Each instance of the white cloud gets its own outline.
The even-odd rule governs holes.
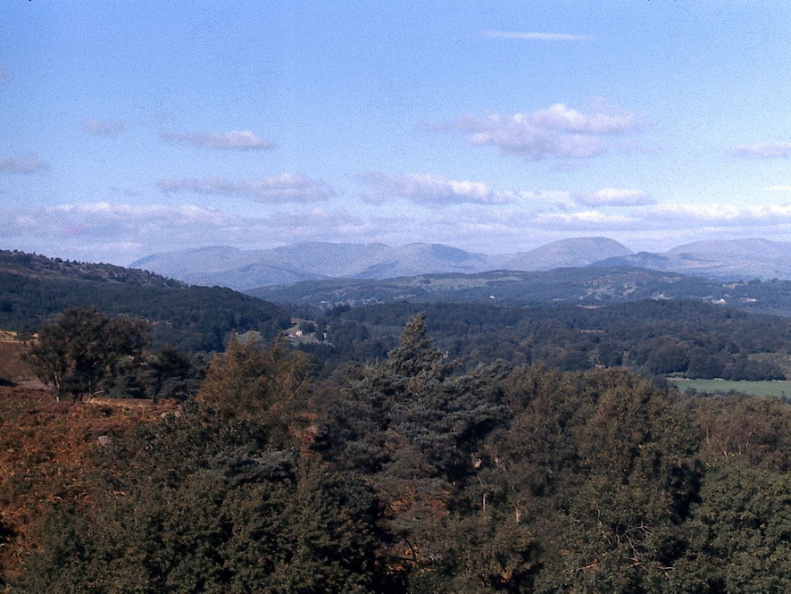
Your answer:
[[[83,121],[81,126],[83,131],[96,136],[115,137],[126,130],[123,122],[119,120],[102,120],[91,118]]]
[[[737,157],[751,159],[768,159],[787,158],[791,157],[791,143],[768,143],[766,144],[744,145],[735,147],[732,151],[732,155]]]
[[[483,36],[491,38],[523,40],[552,41],[591,41],[597,39],[593,36],[543,32],[515,32],[491,30],[482,32]]]
[[[315,208],[276,212],[266,217],[246,217],[216,209],[189,205],[182,206],[113,204],[98,202],[19,209],[0,208],[0,240],[9,248],[90,261],[104,261],[123,265],[155,252],[213,245],[235,245],[245,249],[275,246],[298,241],[339,241],[366,242],[379,229],[393,229],[393,241],[402,227],[389,220],[372,222],[346,211]]]
[[[171,237],[181,229],[188,230],[197,225],[217,225],[228,221],[228,217],[219,211],[195,206],[177,206],[151,205],[147,206],[115,205],[104,202],[71,204],[14,210],[6,209],[3,223],[0,224],[0,237],[11,237],[20,234],[56,239],[64,236],[86,234],[97,240],[111,239],[125,234],[138,235],[140,242],[162,236]]]
[[[361,178],[371,189],[364,195],[368,202],[380,203],[390,198],[397,197],[405,198],[417,204],[447,205],[465,203],[488,204],[506,204],[514,201],[516,195],[512,192],[493,191],[489,186],[481,182],[449,180],[441,176],[428,174],[406,174],[392,175],[376,172],[364,174]]]
[[[34,154],[30,154],[22,157],[12,157],[0,156],[0,173],[5,173],[28,174],[48,169],[48,165],[40,160],[38,156]]]
[[[760,226],[773,227],[774,225],[791,223],[791,204],[786,203],[782,204],[758,205],[740,207],[728,204],[711,203],[689,204],[672,203],[655,207],[648,210],[646,220],[647,224],[655,224],[665,226],[679,224],[686,227],[700,225],[727,227],[753,227]]]
[[[364,243],[380,241],[395,245],[418,241],[443,243],[474,251],[497,253],[524,250],[557,239],[587,235],[608,236],[634,247],[648,241],[668,248],[687,241],[726,236],[786,238],[791,230],[791,203],[742,207],[724,204],[662,204],[614,212],[594,207],[579,207],[571,200],[563,205],[547,201],[543,192],[535,192],[534,200],[506,205],[467,203],[452,209],[439,209],[428,212],[399,208],[389,215],[387,209],[359,208],[351,211],[312,204],[280,209],[264,216],[249,216],[219,209],[192,206],[114,204],[103,202],[14,209],[0,207],[0,239],[5,247],[75,259],[126,264],[154,252],[212,245],[233,245],[247,250],[303,241],[323,241]]]
[[[573,212],[546,212],[535,215],[531,226],[547,228],[547,227],[565,231],[596,230],[600,229],[619,230],[635,225],[637,218],[628,216],[607,214],[594,210]]]
[[[162,138],[169,141],[177,142],[200,148],[242,150],[265,150],[274,148],[274,144],[267,139],[259,137],[252,132],[246,131],[232,131],[219,133],[207,132],[193,134],[167,133],[162,134]]]
[[[336,195],[329,185],[322,180],[315,180],[305,176],[284,173],[276,175],[236,182],[221,178],[213,177],[198,179],[193,178],[172,180],[165,179],[157,181],[157,186],[165,193],[186,192],[208,195],[237,196],[248,198],[267,203],[305,202],[324,201]]]
[[[603,211],[595,207],[580,209],[570,209],[561,204],[532,203],[529,208],[467,208],[462,211],[437,215],[420,223],[420,231],[424,236],[457,245],[467,240],[490,245],[502,252],[505,245],[513,245],[515,250],[528,237],[546,237],[548,241],[589,233],[617,238],[630,237],[639,242],[644,237],[671,248],[680,236],[688,240],[732,236],[750,236],[777,237],[784,240],[791,228],[791,204],[783,204],[743,207],[717,203],[699,204],[673,203],[647,206],[616,213]]]
[[[182,245],[204,245],[230,234],[238,223],[238,218],[214,209],[208,209],[195,206],[172,206],[156,205],[140,206],[123,204],[115,205],[104,202],[98,202],[19,209],[0,209],[0,239],[21,249],[60,257],[125,264],[159,249],[177,249]]]
[[[622,206],[643,206],[656,204],[657,201],[645,192],[638,190],[619,189],[607,188],[591,193],[573,193],[572,197],[576,202],[585,206],[591,207]]]
[[[633,135],[640,131],[641,123],[636,114],[624,111],[618,112],[608,111],[601,105],[590,114],[585,114],[559,103],[531,113],[508,115],[494,113],[480,117],[469,114],[460,117],[454,122],[438,128],[457,131],[466,134],[469,142],[474,145],[494,145],[506,153],[520,156],[530,161],[536,161],[555,158],[560,159],[591,158],[603,154],[611,148],[611,137]]]

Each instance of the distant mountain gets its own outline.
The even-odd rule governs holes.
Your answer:
[[[418,243],[401,246],[390,246],[385,244],[299,243],[266,250],[245,251],[230,247],[211,247],[155,254],[133,263],[131,267],[144,269],[197,285],[224,286],[244,291],[266,286],[289,285],[299,282],[338,279],[382,279],[452,273],[474,274],[498,270],[507,270],[531,272],[570,267],[635,267],[720,280],[791,279],[791,242],[776,242],[760,239],[702,241],[679,246],[664,253],[634,252],[616,241],[601,237],[567,239],[548,244],[527,252],[493,255],[473,253],[445,245]]]
[[[382,279],[425,274],[456,273],[472,274],[499,269],[536,270],[587,265],[594,261],[631,254],[629,250],[614,240],[603,238],[582,238],[559,241],[525,253],[490,255],[472,253],[446,245],[415,243],[402,246],[389,246],[385,244],[299,243],[266,250],[243,251],[235,248],[219,246],[155,254],[132,263],[131,268],[141,268],[176,278],[192,284],[225,286],[240,290],[273,285],[288,285],[303,281],[337,278],[368,279]]]
[[[463,250],[443,245],[415,243],[399,247],[391,248],[384,252],[379,259],[360,271],[347,275],[338,275],[356,278],[370,278],[379,279],[418,275],[428,273],[458,272],[465,273],[475,273],[487,268],[489,264],[489,259],[486,255],[469,253]]]
[[[226,246],[212,246],[200,248],[152,254],[131,264],[129,268],[137,268],[147,270],[170,277],[179,279],[192,284],[203,285],[214,285],[233,286],[226,283],[216,282],[215,276],[234,270],[238,270],[255,263],[260,257],[260,251],[243,251],[237,248]],[[298,280],[309,280],[304,278]]]
[[[580,238],[563,240],[554,242],[525,253],[515,255],[503,262],[503,268],[510,270],[533,271],[548,270],[564,267],[583,267],[605,259],[631,255],[632,251],[616,241],[606,238],[598,237],[594,238]]]
[[[626,265],[655,270],[668,271],[721,280],[780,279],[791,279],[791,242],[776,242],[760,239],[744,239],[742,240],[715,240],[695,242],[676,247],[663,254],[656,254],[645,252],[599,260],[594,266],[622,266]]]
[[[325,277],[351,276],[368,267],[374,265],[382,259],[392,248],[383,243],[363,244],[332,243],[318,242],[307,242],[289,245],[262,252],[263,257],[269,257],[269,253],[275,254],[284,263],[296,270],[300,270]]]

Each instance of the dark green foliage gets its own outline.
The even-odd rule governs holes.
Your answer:
[[[352,306],[362,308],[375,304],[397,305],[406,299],[423,309],[438,304],[494,304],[498,306],[519,307],[553,303],[576,304],[587,306],[601,306],[648,300],[682,300],[690,302],[715,302],[744,311],[788,317],[791,313],[791,280],[725,282],[674,273],[630,267],[587,267],[583,268],[561,268],[545,271],[528,272],[503,270],[473,274],[451,273],[384,279],[337,279],[301,282],[292,285],[264,287],[248,291],[260,298],[284,304],[312,305],[324,309]]]
[[[453,506],[453,493],[474,476],[473,457],[485,437],[506,414],[499,400],[499,383],[506,369],[498,366],[478,369],[466,374],[453,374],[454,366],[432,347],[426,334],[425,315],[417,315],[407,323],[398,346],[391,351],[386,362],[357,369],[329,409],[330,417],[323,448],[325,455],[336,464],[369,477],[389,510],[388,528],[394,541],[387,549],[390,556],[408,565],[415,589],[434,588],[438,580],[454,571],[457,541],[438,541],[436,536],[456,529],[444,521]],[[492,527],[488,536],[494,538],[500,533]]]
[[[701,503],[696,507],[694,516],[686,528],[689,541],[688,550],[670,577],[670,587],[676,591],[707,592],[788,592],[791,588],[791,574],[787,563],[791,555],[791,486],[786,475],[747,466],[739,462],[726,462],[711,468],[701,491]]]
[[[197,388],[196,382],[190,382],[189,379],[195,379],[196,373],[195,365],[189,356],[179,351],[170,345],[166,344],[150,358],[146,365],[146,374],[150,381],[150,390],[153,401],[162,398],[170,398],[183,399],[191,392]]]
[[[306,350],[322,357],[325,366],[330,367],[349,361],[375,361],[395,346],[397,334],[406,319],[423,309],[431,320],[430,335],[439,350],[458,360],[463,367],[471,368],[479,364],[505,360],[513,364],[539,364],[566,371],[625,366],[636,371],[661,374],[676,373],[689,377],[734,379],[785,379],[785,371],[775,362],[785,360],[791,351],[791,320],[750,314],[704,303],[685,301],[651,300],[641,302],[592,307],[569,305],[551,305],[520,308],[473,304],[438,304],[423,306],[405,303],[354,309],[343,308],[320,314],[328,332],[328,345]]]
[[[510,511],[516,521],[532,527],[539,537],[541,570],[534,577],[536,591],[661,591],[665,569],[684,553],[683,544],[678,542],[677,527],[685,521],[697,496],[701,474],[695,459],[697,442],[693,427],[676,413],[668,396],[647,382],[621,372],[602,371],[584,375],[562,375],[534,370],[519,370],[509,379],[507,401],[515,414],[509,428],[492,434],[481,467],[482,497],[488,494],[487,505],[505,514]]]
[[[364,592],[377,590],[375,521],[380,509],[375,494],[355,475],[334,471],[302,447],[305,409],[304,382],[298,371],[299,360],[275,349],[259,351],[246,344],[233,344],[227,355],[214,362],[196,402],[188,402],[179,416],[172,415],[126,439],[114,441],[97,450],[90,497],[92,504],[80,509],[56,509],[41,539],[42,550],[31,558],[18,586],[25,591],[102,592]]]
[[[184,353],[167,344],[158,350],[145,352],[138,360],[125,359],[121,361],[113,375],[106,378],[103,384],[104,394],[112,398],[150,398],[155,402],[161,399],[172,399],[182,401],[195,395],[205,375],[210,359],[206,353]]]
[[[83,264],[21,253],[0,251],[0,328],[14,330],[38,327],[42,320],[51,319],[70,307],[95,308],[110,316],[123,315],[149,321],[153,338],[158,347],[168,343],[183,351],[222,351],[224,342],[230,332],[260,331],[268,341],[273,339],[281,329],[288,327],[289,319],[279,307],[229,289],[217,287],[195,287],[143,271],[102,264]]]
[[[69,393],[75,399],[96,393],[105,377],[113,375],[124,358],[134,360],[140,357],[147,338],[147,329],[144,323],[123,318],[110,319],[96,309],[72,308],[63,312],[56,323],[43,326],[36,341],[27,354],[26,359],[40,379],[56,388],[59,397]]]
[[[331,408],[330,442],[332,454],[344,464],[376,471],[386,464],[393,464],[400,450],[394,446],[402,441],[417,448],[425,464],[446,472],[460,463],[465,451],[504,413],[497,401],[496,378],[503,374],[499,367],[482,368],[463,375],[452,374],[454,366],[445,360],[440,352],[433,349],[426,335],[425,315],[417,315],[407,323],[399,345],[390,352],[388,360],[381,364],[360,367],[352,372],[341,397]]]
[[[94,505],[82,514],[61,514],[59,524],[51,526],[43,542],[44,553],[31,559],[21,585],[26,591],[103,592],[372,592],[376,543],[372,524],[378,509],[374,495],[354,477],[336,474],[294,452],[274,452],[251,455],[220,455],[205,459],[203,468],[180,468],[171,455],[169,471],[179,473],[177,483],[157,474],[140,478],[136,484],[119,484],[96,490]]]
[[[268,349],[234,339],[212,363],[197,396],[184,402],[180,412],[97,449],[89,470],[89,491],[84,505],[56,504],[23,575],[13,584],[21,591],[106,592],[535,592],[702,593],[785,592],[791,585],[791,482],[791,408],[776,399],[688,398],[623,368],[569,372],[499,362],[465,367],[432,346],[424,314],[410,316],[399,340],[380,362],[356,365],[316,387],[307,375],[307,361],[278,343]],[[654,347],[668,350],[653,357],[655,365],[681,361],[674,350],[694,335],[685,327],[708,309],[663,303],[645,304],[643,324],[646,362]],[[575,336],[574,330],[592,330],[618,312],[602,311],[590,316],[571,307],[552,319],[534,319],[521,348],[548,349],[536,336]],[[149,361],[152,383],[185,373],[185,358],[168,348]],[[712,344],[739,359],[743,348],[723,331],[697,341],[698,346]],[[682,321],[674,337],[660,326],[669,310]],[[470,315],[447,322],[473,329],[480,320]],[[719,311],[721,329],[744,319]],[[525,311],[501,314],[519,326]],[[569,353],[577,349],[561,341],[555,347]]]

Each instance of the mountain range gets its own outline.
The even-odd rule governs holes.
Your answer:
[[[394,247],[383,243],[357,244],[311,242],[297,243],[266,250],[246,250],[225,246],[215,246],[154,254],[133,262],[131,266],[197,285],[229,287],[241,291],[276,285],[289,285],[303,281],[338,279],[383,279],[445,273],[473,274],[498,270],[543,271],[568,267],[634,267],[704,277],[723,281],[758,279],[791,279],[791,242],[777,242],[761,239],[702,241],[681,245],[663,253],[633,252],[615,240],[599,237],[560,240],[526,252],[491,255],[469,252],[445,245],[417,243]]]

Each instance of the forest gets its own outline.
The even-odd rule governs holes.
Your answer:
[[[329,346],[320,342],[305,344],[299,348],[316,353],[328,365],[345,360],[381,358],[394,346],[393,339],[402,320],[421,311],[427,312],[429,332],[440,350],[470,366],[483,362],[491,363],[499,359],[518,363],[541,364],[565,371],[579,371],[604,367],[624,367],[656,375],[679,374],[687,377],[744,380],[785,379],[788,366],[790,319],[755,315],[695,301],[648,300],[634,303],[615,304],[605,307],[582,307],[575,305],[553,305],[511,308],[477,304],[395,304],[352,309],[338,308],[316,318],[318,326],[327,329]]]
[[[361,308],[280,308],[261,302],[268,317],[226,319],[224,305],[209,290],[184,303],[210,318],[215,303],[224,325],[193,319],[194,345],[213,345],[210,349],[164,343],[154,330],[168,317],[151,318],[128,309],[144,286],[133,286],[124,312],[105,302],[81,301],[69,294],[67,307],[42,317],[0,350],[0,581],[7,592],[786,592],[791,586],[791,481],[791,409],[785,399],[706,394],[682,395],[664,379],[669,375],[784,379],[791,344],[788,321],[691,301],[653,300],[593,307],[565,304],[507,307],[484,304],[392,304]],[[201,337],[226,329],[218,348]],[[80,280],[57,278],[57,287],[80,287]],[[267,334],[256,329],[264,322],[281,331]],[[16,304],[19,293],[5,292],[0,298]],[[122,287],[106,278],[87,282]],[[153,288],[180,294],[184,287]],[[35,374],[47,389],[29,383]]]
[[[84,264],[19,252],[0,250],[0,328],[29,334],[44,322],[49,321],[71,307],[97,308],[111,316],[125,315],[146,321],[156,345],[163,346],[168,344],[186,352],[203,351],[221,351],[228,336],[231,332],[253,330],[272,340],[288,323],[288,315],[279,306],[225,288],[191,286],[144,271],[103,264]]]

